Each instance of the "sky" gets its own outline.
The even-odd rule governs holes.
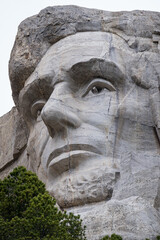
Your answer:
[[[110,0],[112,1],[106,0],[1,0],[0,7],[1,7],[0,22],[1,35],[0,42],[0,76],[0,117],[9,111],[10,111],[14,104],[12,99],[12,95],[10,85],[8,74],[8,63],[10,55],[11,50],[13,46],[18,26],[24,19],[28,17],[36,14],[42,9],[49,6],[62,5],[76,5],[84,7],[101,9],[109,11],[120,11],[125,10],[129,11],[134,10],[145,10],[156,11],[160,12],[160,0],[151,0],[153,1],[145,0],[136,0],[132,1],[126,0]]]

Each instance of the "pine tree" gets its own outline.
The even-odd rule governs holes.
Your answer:
[[[51,197],[45,189],[45,185],[41,182],[35,174],[27,170],[23,167],[18,167],[6,178],[2,181],[0,181],[0,226],[1,240],[69,240],[85,240],[85,227],[82,227],[82,222],[79,216],[74,216],[72,213],[68,214],[66,212],[62,212],[57,209],[55,199]]]

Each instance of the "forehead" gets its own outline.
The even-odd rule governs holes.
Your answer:
[[[115,35],[110,33],[98,32],[85,32],[83,33],[76,33],[75,35],[69,36],[61,40],[52,46],[47,52],[41,60],[34,72],[25,83],[25,86],[29,84],[34,81],[37,77],[40,78],[47,75],[51,76],[51,77],[56,75],[61,71],[67,71],[74,65],[80,62],[85,62],[95,58],[102,59],[113,62],[123,71],[125,67],[125,61],[126,57],[125,56],[128,51],[130,52],[126,43],[123,39]],[[128,53],[131,55],[133,53]]]

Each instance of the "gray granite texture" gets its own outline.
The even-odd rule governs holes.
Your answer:
[[[14,106],[11,111],[1,117],[0,118],[0,177],[3,178],[18,165],[25,165],[27,164],[24,158],[24,154],[27,143],[28,135],[28,131],[26,125],[24,121],[20,116],[20,115],[17,110]],[[22,163],[22,159],[20,162],[21,156],[23,156],[24,161]]]
[[[98,240],[107,234],[116,233],[123,236],[123,240],[143,240],[147,238],[154,240],[160,232],[160,13],[143,11],[121,12],[110,12],[73,6],[47,7],[38,14],[23,21],[19,26],[9,65],[10,77],[14,100],[17,108],[0,119],[1,139],[1,169],[0,176],[4,177],[14,166],[22,165],[37,173],[38,177],[44,182],[51,195],[55,197],[60,207],[80,215],[87,227],[86,231],[88,240]]]

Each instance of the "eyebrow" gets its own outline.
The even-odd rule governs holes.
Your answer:
[[[67,74],[69,74],[71,82],[74,81],[76,85],[78,81],[78,85],[82,83],[87,82],[91,80],[96,77],[100,77],[105,79],[109,81],[114,85],[118,84],[119,83],[123,83],[125,79],[124,73],[122,72],[118,66],[118,65],[111,61],[106,61],[105,59],[97,58],[93,58],[88,61],[83,62],[79,62],[73,65],[72,65],[70,69],[66,70],[66,75]],[[53,90],[54,85],[60,81],[57,76],[52,76],[49,74],[45,74],[45,75],[40,77],[40,79],[35,73],[35,79],[30,83],[23,88],[20,93],[19,98],[20,106],[21,104],[23,108],[23,103],[29,100],[29,102],[34,102],[38,96],[42,98],[47,98],[44,94],[48,93],[47,95],[49,96]],[[61,72],[61,73],[65,74],[64,72],[64,68]],[[44,89],[47,88],[47,91]]]
[[[68,70],[68,72],[71,77],[75,82],[78,81],[78,83],[84,83],[86,80],[86,82],[94,78],[95,77],[99,77],[104,78],[114,84],[122,84],[125,80],[125,75],[117,64],[111,61],[106,61],[105,59],[93,58],[88,61],[82,62],[77,63],[72,66],[71,69]]]

